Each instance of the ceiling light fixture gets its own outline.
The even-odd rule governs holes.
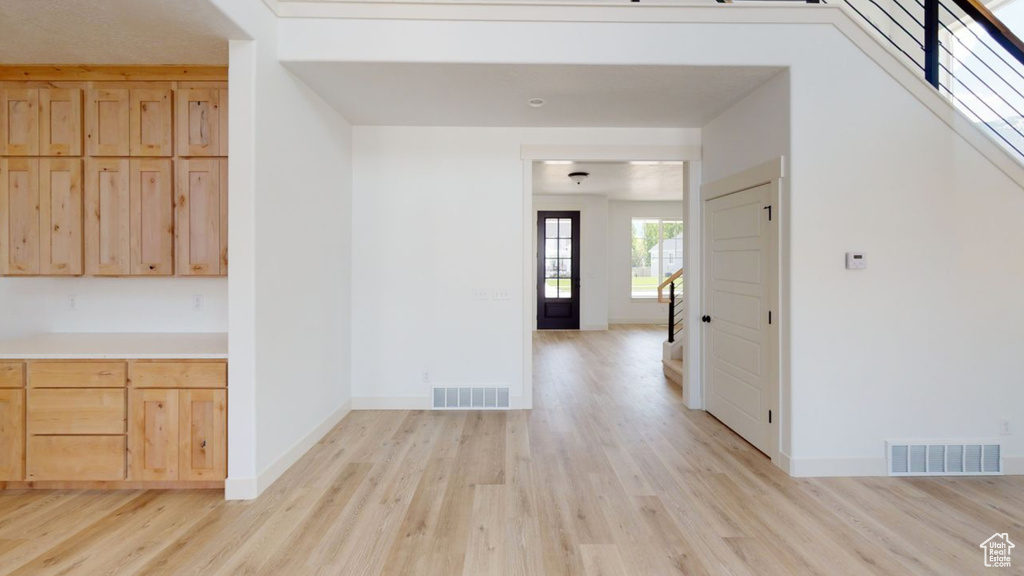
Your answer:
[[[528,105],[532,107],[537,108],[541,107],[545,104],[545,100],[541,98],[533,98],[528,101]]]
[[[589,176],[589,172],[573,172],[567,175],[572,181],[578,185],[581,185]]]
[[[630,161],[629,163],[632,165],[656,165],[660,163],[657,161]]]
[[[573,161],[563,160],[550,160],[542,162],[547,165],[569,165],[573,164]]]

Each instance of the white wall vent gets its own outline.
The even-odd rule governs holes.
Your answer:
[[[510,408],[509,387],[434,387],[432,397],[432,408],[436,410],[506,410]]]
[[[963,475],[1003,475],[1002,449],[1000,441],[973,440],[969,441],[887,441],[888,476],[940,476]]]

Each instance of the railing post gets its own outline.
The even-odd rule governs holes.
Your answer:
[[[669,305],[668,328],[668,343],[674,343],[674,329],[675,307],[675,283],[673,282],[669,284]]]
[[[939,0],[924,0],[924,59],[925,77],[928,82],[938,89],[939,83]]]

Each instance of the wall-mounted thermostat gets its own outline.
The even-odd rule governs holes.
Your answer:
[[[851,270],[861,270],[867,268],[866,253],[850,252],[846,254],[846,269]]]

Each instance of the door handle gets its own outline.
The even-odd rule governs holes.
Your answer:
[[[711,317],[708,315],[704,315],[701,320],[705,323],[710,323],[711,321]]]

